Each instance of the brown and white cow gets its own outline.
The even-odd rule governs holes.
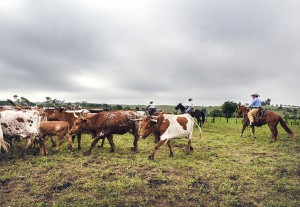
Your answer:
[[[173,153],[172,148],[170,144],[170,140],[176,138],[183,138],[183,137],[188,139],[188,143],[187,148],[188,151],[193,150],[191,144],[193,133],[194,119],[188,114],[179,115],[165,114],[161,114],[155,117],[153,116],[149,116],[143,119],[142,120],[140,137],[145,138],[152,134],[156,137],[156,140],[159,140],[154,149],[148,158],[153,161],[155,153],[159,148],[160,146],[166,142],[170,150],[170,157],[173,157]],[[202,130],[198,125],[200,131],[198,136],[201,139]]]
[[[74,111],[68,111],[62,108],[55,108],[50,114],[49,112],[48,119],[49,121],[56,120],[60,121],[64,121],[68,122],[70,127],[72,127],[76,119],[76,118],[74,115]],[[77,135],[78,147],[79,151],[81,148],[81,133],[79,133]],[[89,113],[89,111],[87,110],[83,111],[82,109],[81,111],[77,111],[76,114],[79,116],[82,112],[85,113]],[[73,143],[76,135],[73,135],[72,137]]]
[[[118,110],[114,111],[106,111],[100,112],[94,115],[82,116],[78,117],[74,123],[74,124],[70,131],[71,134],[75,134],[80,133],[84,131],[88,131],[94,133],[96,136],[89,149],[83,154],[88,155],[91,153],[92,149],[97,143],[101,139],[107,137],[111,147],[111,152],[113,152],[115,147],[113,140],[113,134],[124,134],[128,132],[133,134],[134,138],[133,147],[132,151],[137,151],[137,144],[139,136],[138,133],[139,127],[139,123],[130,119],[133,117],[140,117],[137,113],[133,111],[127,111]]]
[[[43,121],[40,123],[39,136],[40,154],[42,155],[46,155],[47,153],[46,146],[45,141],[46,143],[46,137],[49,136],[57,136],[58,140],[59,140],[59,144],[56,148],[56,150],[57,152],[64,141],[64,138],[66,138],[69,142],[71,150],[74,148],[73,142],[71,137],[69,133],[69,123],[64,121]]]
[[[39,132],[39,128],[42,117],[39,111],[35,110],[3,110],[5,111],[0,111],[1,117],[0,121],[3,134],[10,137],[18,136],[27,140],[27,148],[31,146],[32,145],[32,141],[38,136]]]

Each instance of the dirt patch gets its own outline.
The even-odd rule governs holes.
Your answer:
[[[156,179],[150,179],[149,181],[148,179],[148,184],[149,188],[157,188],[155,187],[165,184],[167,184],[171,181],[166,180]]]
[[[67,183],[64,183],[61,185],[56,186],[52,187],[52,191],[61,191],[66,189],[72,186],[73,184],[69,182],[65,182]]]

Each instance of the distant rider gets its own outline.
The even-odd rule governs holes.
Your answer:
[[[250,109],[251,110],[247,113],[250,123],[249,125],[253,125],[254,121],[254,117],[255,115],[259,110],[260,107],[261,109],[261,101],[258,97],[260,96],[256,93],[252,93],[254,94],[251,94],[252,100],[249,106],[248,106]]]
[[[187,108],[185,111],[185,113],[189,113],[193,111],[194,109],[193,99],[191,97],[190,99],[189,97],[188,102],[189,100]]]
[[[150,116],[154,114],[156,110],[155,104],[154,106],[153,101],[150,101],[149,105],[146,107]]]

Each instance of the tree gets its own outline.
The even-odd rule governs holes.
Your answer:
[[[232,116],[233,113],[237,110],[238,104],[232,101],[228,101],[224,103],[223,104],[221,107],[223,113],[226,114],[227,114],[228,118]]]
[[[271,102],[271,99],[268,98],[267,100],[263,101],[262,102],[262,106],[269,106]]]
[[[215,109],[211,111],[209,115],[212,117],[220,117],[224,116],[223,112],[222,111],[218,109]]]

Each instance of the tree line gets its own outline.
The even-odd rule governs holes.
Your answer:
[[[59,107],[74,108],[76,107],[81,108],[100,108],[106,110],[142,110],[142,108],[137,107],[131,108],[130,106],[126,106],[118,104],[116,105],[112,105],[104,103],[89,103],[85,101],[81,102],[74,103],[70,102],[66,102],[61,100],[52,99],[51,97],[45,97],[45,101],[35,103],[24,97],[15,95],[13,97],[16,105],[29,106],[50,107],[61,106]],[[207,116],[214,117],[222,117],[231,118],[236,116],[236,108],[242,103],[238,103],[231,101],[225,101],[220,107],[220,109],[215,109],[208,113],[205,107],[201,109]],[[299,112],[299,108],[290,108],[284,107],[280,106],[273,110],[278,110],[282,112],[285,119],[300,119]],[[269,98],[262,102],[262,107],[271,106],[271,100]],[[6,100],[0,101],[0,105],[10,105],[10,103]]]

